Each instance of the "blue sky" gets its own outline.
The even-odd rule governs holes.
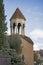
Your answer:
[[[6,19],[8,30],[8,34],[10,34],[10,20],[9,22],[10,18],[16,9],[17,8],[19,8],[24,15],[26,19],[26,20],[25,24],[26,22],[25,27],[26,25],[25,30],[25,34],[33,40],[34,44],[34,50],[36,50],[43,49],[43,0],[4,0],[5,8],[5,14],[7,15]]]

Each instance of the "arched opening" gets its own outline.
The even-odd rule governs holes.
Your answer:
[[[24,23],[23,26],[23,30],[25,26],[25,25]]]
[[[15,29],[16,25],[17,24],[13,23],[13,31],[16,32]]]
[[[22,24],[18,23],[18,34],[21,34],[21,25]]]

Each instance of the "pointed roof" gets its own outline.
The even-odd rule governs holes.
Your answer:
[[[24,35],[25,36],[21,35],[21,37],[32,44],[34,44],[30,37],[28,37]]]
[[[24,16],[19,9],[18,7],[10,19],[11,22],[11,19],[20,18],[24,19],[25,20],[26,20]]]

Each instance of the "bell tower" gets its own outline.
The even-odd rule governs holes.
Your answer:
[[[25,35],[25,23],[26,19],[25,18],[19,9],[18,7],[10,19],[10,25],[11,35],[14,34],[20,34],[18,35],[22,34],[20,35]]]

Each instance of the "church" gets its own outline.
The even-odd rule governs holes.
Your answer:
[[[24,55],[24,61],[26,65],[34,65],[33,56],[33,42],[30,38],[25,35],[25,23],[26,19],[22,13],[19,8],[17,8],[12,16],[11,15],[10,22],[10,27],[11,35],[16,34],[20,35],[22,42],[22,47],[23,45],[22,49],[22,53],[20,54]]]

